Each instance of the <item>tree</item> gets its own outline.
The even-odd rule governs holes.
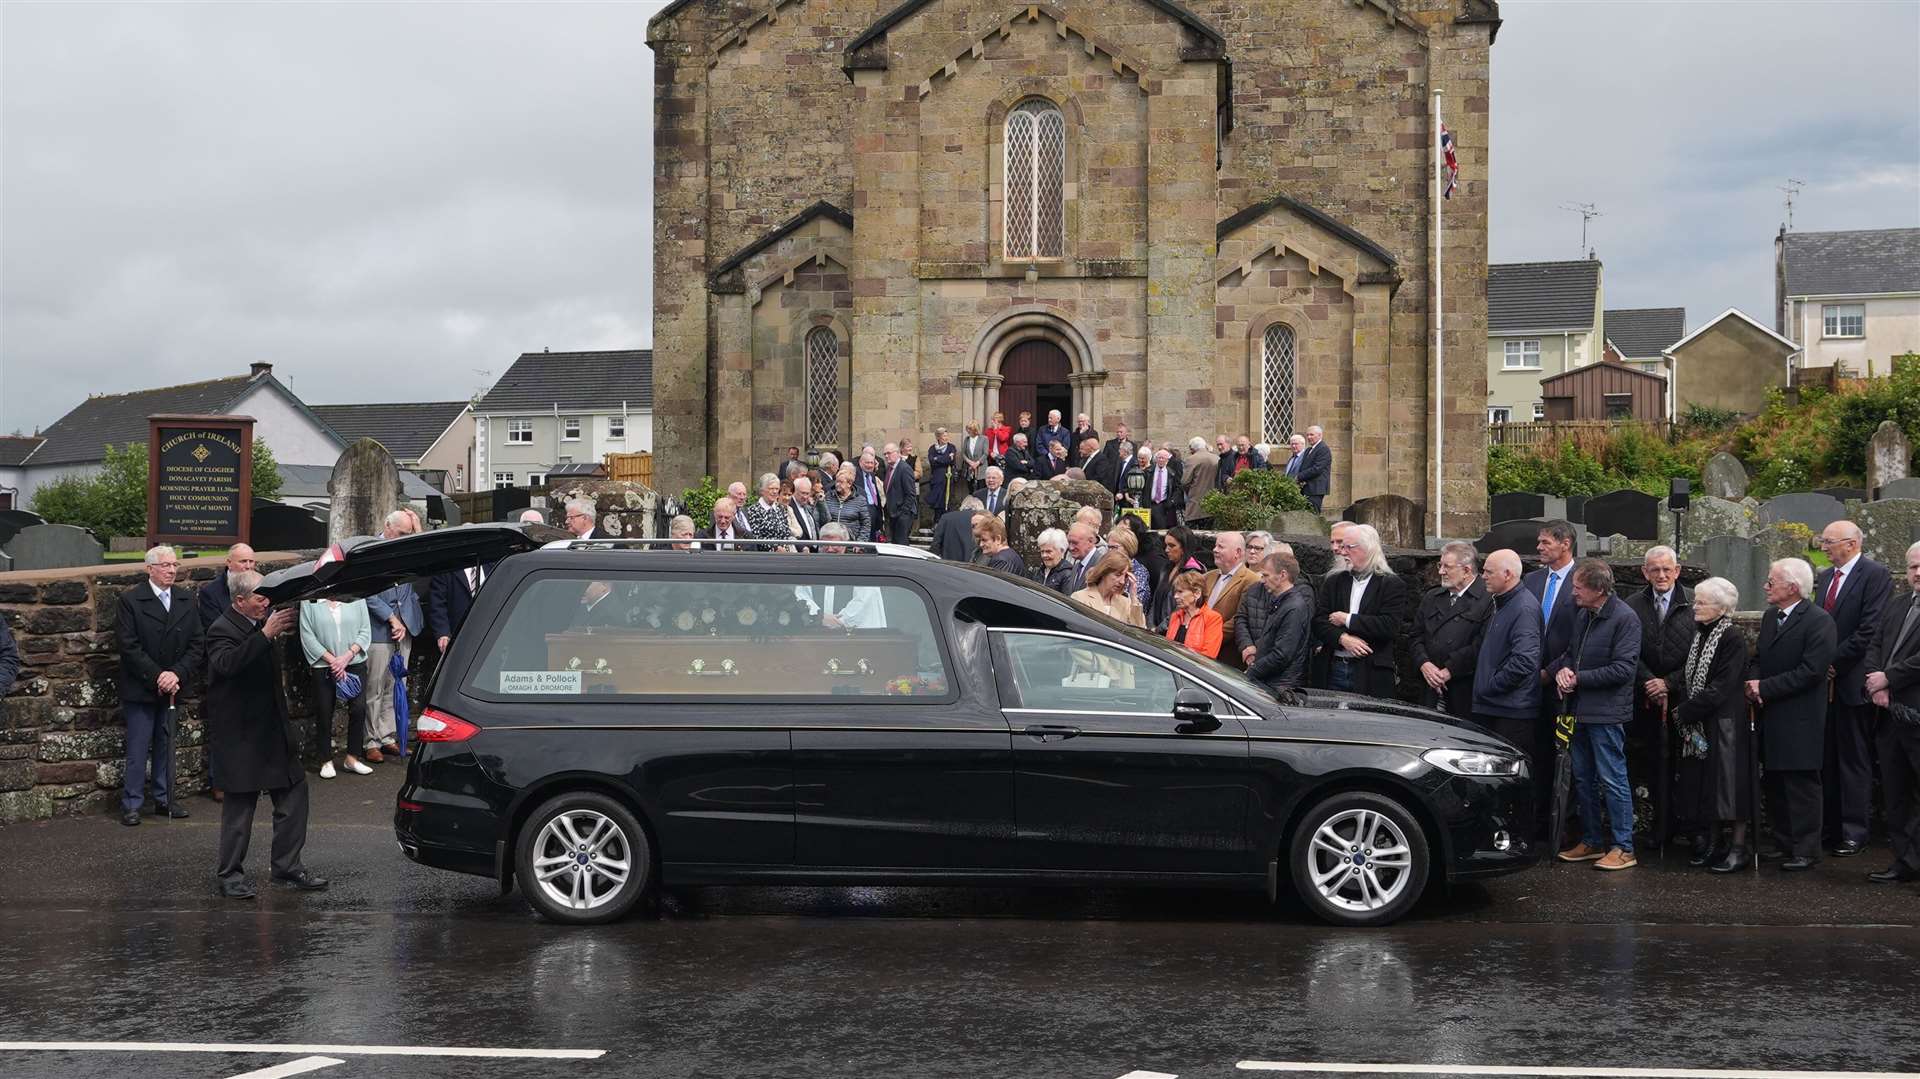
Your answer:
[[[283,480],[277,468],[277,461],[265,440],[255,437],[252,447],[252,485],[251,494],[253,498],[271,501],[278,499],[283,486]]]

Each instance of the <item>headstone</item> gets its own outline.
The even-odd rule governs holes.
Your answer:
[[[1875,493],[1875,500],[1906,499],[1920,499],[1920,477],[1907,477],[1892,481],[1880,487]]]
[[[1284,511],[1272,517],[1265,529],[1276,536],[1314,536],[1325,538],[1330,534],[1330,524],[1322,515],[1309,511]]]
[[[1701,557],[1710,575],[1727,579],[1739,591],[1738,610],[1757,610],[1765,607],[1762,586],[1774,556],[1765,547],[1746,537],[1730,535],[1717,535],[1708,538],[1700,545]]]
[[[1867,451],[1867,489],[1875,492],[1886,485],[1909,476],[1912,448],[1902,428],[1892,420],[1883,420],[1871,438]]]
[[[549,487],[546,517],[554,527],[564,527],[565,504],[578,498],[594,502],[595,528],[601,535],[617,538],[660,538],[656,522],[660,496],[656,491],[642,483],[590,477],[563,477],[561,484]],[[705,527],[711,522],[696,522],[697,529]],[[502,519],[512,521],[516,514]]]
[[[1636,490],[1618,490],[1590,499],[1585,506],[1583,525],[1597,536],[1621,535],[1631,540],[1656,541],[1660,540],[1660,499]]]
[[[1495,524],[1511,520],[1528,520],[1546,517],[1546,496],[1531,492],[1510,492],[1493,495],[1490,500],[1491,518]]]
[[[352,536],[376,536],[381,533],[385,517],[402,503],[399,471],[390,453],[377,440],[363,437],[348,446],[336,461],[329,483],[328,527],[331,538],[336,541]]]
[[[1888,499],[1861,505],[1853,519],[1863,532],[1863,553],[1893,570],[1896,579],[1903,576],[1906,563],[1906,551],[1911,544],[1920,539],[1920,499]]]
[[[1572,495],[1565,499],[1564,508],[1559,517],[1573,524],[1586,524],[1586,517],[1587,507],[1590,500],[1589,496],[1581,495]],[[1551,515],[1552,506],[1548,506]]]
[[[1683,560],[1695,557],[1694,553],[1706,539],[1720,535],[1751,537],[1757,526],[1752,512],[1742,503],[1715,496],[1694,497],[1685,515],[1680,553]]]
[[[1511,549],[1524,557],[1531,556],[1535,551],[1540,528],[1548,522],[1541,520],[1502,521],[1473,543],[1482,556],[1503,549]]]
[[[1852,500],[1865,500],[1868,496],[1868,491],[1862,488],[1842,487],[1816,488],[1812,493],[1826,495],[1842,503]]]
[[[1379,532],[1382,543],[1388,547],[1425,549],[1424,506],[1400,494],[1382,494],[1356,501],[1348,509],[1346,519],[1355,523],[1371,525]]]
[[[1042,565],[1037,544],[1038,534],[1049,528],[1068,529],[1082,506],[1093,505],[1101,510],[1105,527],[1110,529],[1115,519],[1112,493],[1098,482],[1084,481],[1058,483],[1028,483],[1009,499],[1005,513],[1009,544],[1029,568]]]
[[[1738,458],[1724,451],[1714,454],[1707,462],[1703,469],[1703,487],[1706,495],[1722,499],[1737,500],[1745,496],[1749,485],[1749,480],[1744,466]]]
[[[1766,551],[1769,561],[1784,558],[1808,558],[1809,550],[1804,538],[1796,534],[1777,528],[1766,528],[1755,532],[1752,538],[1755,543]]]
[[[308,510],[297,507],[275,504],[254,508],[250,544],[258,551],[300,551],[324,549],[329,543],[329,523]]]
[[[6,553],[12,561],[12,570],[58,569],[101,564],[105,548],[88,530],[70,525],[38,524],[21,529],[6,545]]]
[[[1775,496],[1761,506],[1757,520],[1763,525],[1787,522],[1798,522],[1817,534],[1834,521],[1847,517],[1845,506],[1829,494],[1814,492],[1798,492]]]

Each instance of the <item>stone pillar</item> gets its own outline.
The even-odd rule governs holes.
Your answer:
[[[1392,415],[1388,348],[1390,293],[1386,284],[1357,285],[1352,295],[1353,314],[1351,399],[1352,403],[1352,434],[1351,459],[1343,469],[1337,460],[1328,502],[1338,507],[1359,499],[1394,492],[1389,473],[1390,432],[1398,418]]]
[[[708,430],[709,365],[706,227],[708,163],[704,135],[706,124],[705,65],[697,29],[690,27],[688,40],[654,39],[654,127],[653,376],[654,394],[653,433],[655,480],[662,490],[677,491],[695,484],[710,470]]]
[[[753,311],[754,294],[712,294],[713,321],[710,351],[711,415],[714,419],[707,432],[709,468],[722,488],[732,479],[743,479],[751,488],[755,482],[752,436],[756,427],[753,397],[754,366]],[[655,447],[663,445],[656,435]]]
[[[329,540],[335,543],[352,536],[376,536],[380,534],[386,515],[401,506],[401,485],[398,468],[388,451],[373,438],[361,438],[349,446],[336,461],[329,483]]]
[[[853,264],[849,274],[853,300],[852,360],[853,446],[870,441],[877,446],[907,430],[918,434],[919,370],[919,283],[913,272],[920,232],[918,156],[919,87],[889,83],[886,70],[854,71],[855,149]]]
[[[1145,430],[1135,433],[1157,441],[1182,442],[1193,435],[1210,433],[1214,425],[1216,390],[1212,383],[1215,322],[1214,264],[1217,199],[1215,157],[1218,64],[1213,60],[1180,62],[1152,87],[1148,103],[1148,162],[1147,384]]]

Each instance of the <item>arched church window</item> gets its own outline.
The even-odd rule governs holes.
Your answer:
[[[833,330],[826,327],[817,327],[808,333],[805,340],[806,374],[807,431],[806,441],[810,450],[825,445],[838,445],[840,428],[838,375],[839,371],[839,341]]]
[[[1261,374],[1261,441],[1271,445],[1284,444],[1295,430],[1294,408],[1297,388],[1296,335],[1292,327],[1283,323],[1275,323],[1266,329],[1263,336]]]
[[[1029,100],[1014,108],[1007,117],[1005,135],[1006,173],[1005,221],[1005,251],[1007,259],[1063,257],[1064,249],[1065,122],[1059,109],[1048,100]]]

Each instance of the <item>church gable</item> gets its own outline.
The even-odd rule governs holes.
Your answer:
[[[890,48],[889,35],[927,7],[938,5],[938,0],[907,0],[856,37],[844,50],[843,65],[849,73],[856,70],[888,70],[893,58],[903,54],[896,48]],[[1183,40],[1179,47],[1179,59],[1224,59],[1226,55],[1226,38],[1208,22],[1173,0],[1131,0],[1140,10],[1158,15],[1160,21],[1178,25],[1183,30]],[[1031,4],[1010,8],[1005,23],[1022,16],[1030,17],[1044,8],[1058,12],[1047,5]],[[960,48],[970,48],[972,43],[961,42]],[[956,49],[949,56],[959,56]]]
[[[1380,245],[1318,210],[1285,196],[1276,196],[1220,222],[1216,280],[1222,287],[1253,276],[1257,266],[1266,261],[1280,259],[1290,254],[1298,255],[1315,275],[1326,272],[1349,294],[1364,284],[1399,284],[1396,259]]]

